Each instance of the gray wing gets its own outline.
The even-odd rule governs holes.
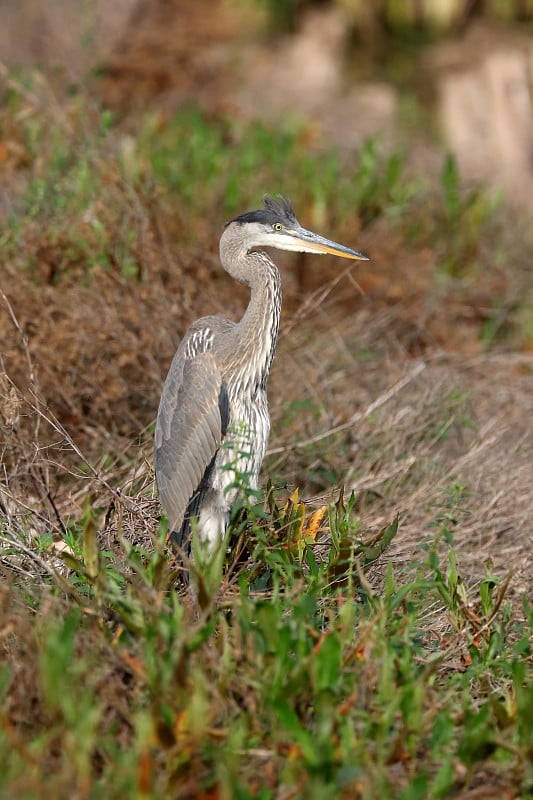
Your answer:
[[[221,443],[225,427],[224,391],[221,375],[211,351],[193,353],[186,337],[176,354],[170,368],[164,387],[160,403],[156,427],[154,457],[157,483],[162,506],[168,518],[171,531],[180,527],[189,502],[196,490]]]

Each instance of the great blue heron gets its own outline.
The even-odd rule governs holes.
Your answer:
[[[220,258],[223,267],[234,279],[250,288],[252,295],[244,315],[238,324],[222,315],[207,316],[193,323],[184,336],[170,366],[161,397],[155,433],[155,470],[161,505],[167,516],[173,544],[179,548],[189,548],[192,520],[197,519],[199,541],[211,552],[224,535],[232,506],[243,489],[243,480],[252,492],[257,489],[259,471],[264,457],[270,430],[266,386],[277,344],[282,294],[280,273],[272,260],[260,247],[321,254],[328,253],[351,259],[367,260],[362,254],[301,227],[288,200],[264,197],[264,208],[237,216],[226,224],[220,242]]]

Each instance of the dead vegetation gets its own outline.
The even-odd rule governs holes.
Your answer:
[[[399,512],[402,525],[393,550],[395,557],[406,562],[434,524],[451,486],[462,485],[460,519],[453,538],[473,580],[483,573],[483,562],[489,558],[501,576],[512,566],[518,592],[525,591],[530,563],[532,498],[530,493],[531,411],[533,392],[533,362],[527,354],[486,354],[467,359],[428,348],[416,358],[408,357],[401,340],[402,312],[359,311],[348,316],[331,301],[314,309],[307,318],[282,336],[270,389],[273,430],[265,471],[278,486],[297,487],[310,505],[321,504],[341,486],[356,493],[359,512],[370,529],[377,529]],[[172,292],[183,303],[183,286],[193,278],[176,270],[166,281],[152,275],[140,286],[111,272],[96,272],[86,287],[63,279],[59,285],[37,286],[28,281],[2,295],[3,342],[1,395],[3,506],[15,528],[31,518],[34,544],[52,531],[59,543],[73,521],[81,519],[85,498],[116,514],[118,505],[130,521],[132,538],[137,541],[139,524],[157,530],[157,504],[154,497],[151,451],[151,432],[165,366],[179,337],[172,317],[160,313]]]

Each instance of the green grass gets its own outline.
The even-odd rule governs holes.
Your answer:
[[[314,546],[292,505],[247,524],[246,557],[223,578],[203,574],[204,605],[197,618],[173,588],[175,574],[159,546],[153,556],[125,544],[123,568],[95,546],[96,518],[88,511],[79,538],[83,559],[68,558],[71,574],[31,592],[34,613],[13,590],[2,589],[4,613],[4,662],[1,677],[4,724],[0,737],[0,793],[37,797],[44,778],[47,796],[125,797],[150,796],[275,797],[282,786],[299,797],[450,798],[463,786],[502,782],[522,798],[533,797],[531,716],[533,695],[529,677],[533,610],[525,603],[521,622],[505,600],[505,587],[489,573],[477,588],[465,585],[458,571],[454,549],[440,557],[436,546],[451,517],[439,515],[436,533],[429,532],[411,573],[400,578],[387,566],[381,591],[372,588],[363,571],[395,534],[395,525],[370,544],[349,504],[330,508],[333,543],[324,563],[313,558]],[[439,631],[434,629],[436,606],[447,622]],[[20,662],[23,650],[33,657]],[[23,713],[31,702],[32,716]]]
[[[305,126],[295,121],[275,131],[260,123],[242,124],[229,119],[209,121],[194,107],[174,117],[163,127],[157,125],[157,118],[141,133],[139,151],[147,154],[158,182],[179,198],[186,216],[207,217],[223,220],[258,202],[266,187],[273,193],[280,191],[291,197],[297,206],[311,209],[315,224],[341,226],[357,212],[365,225],[384,215],[392,219],[411,202],[421,184],[407,176],[401,154],[383,157],[379,138],[369,139],[362,147],[353,166],[345,164],[335,150],[318,152],[306,144],[309,136]]]
[[[54,105],[41,84],[27,86],[14,80],[0,127],[0,135],[14,138],[22,149],[27,181],[26,190],[3,238],[4,247],[15,253],[30,244],[36,228],[46,229],[48,246],[63,257],[54,278],[71,269],[116,268],[134,276],[139,274],[139,249],[151,223],[151,211],[164,213],[171,231],[183,242],[214,234],[229,217],[257,205],[265,191],[288,195],[308,226],[354,237],[354,220],[364,229],[383,219],[411,247],[426,246],[437,237],[443,250],[437,256],[445,272],[472,275],[478,267],[478,245],[494,215],[497,203],[482,188],[463,193],[454,160],[449,157],[444,162],[440,192],[435,193],[421,176],[408,173],[403,152],[384,155],[379,137],[368,139],[358,151],[343,158],[333,149],[316,149],[307,126],[292,120],[275,131],[260,123],[244,123],[229,119],[209,120],[194,106],[165,121],[156,112],[141,118],[134,136],[121,134],[110,113],[89,105],[83,95],[72,99],[67,114],[46,113],[42,107],[28,106],[28,94],[39,91],[39,103]],[[26,251],[25,266],[35,265]]]

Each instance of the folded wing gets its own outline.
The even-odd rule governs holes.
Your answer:
[[[211,352],[201,352],[187,358],[186,348],[179,348],[169,370],[161,398],[156,426],[154,458],[159,495],[163,509],[167,515],[171,532],[180,528],[189,502],[198,488],[221,443],[225,429],[226,406],[225,391],[220,373]]]

